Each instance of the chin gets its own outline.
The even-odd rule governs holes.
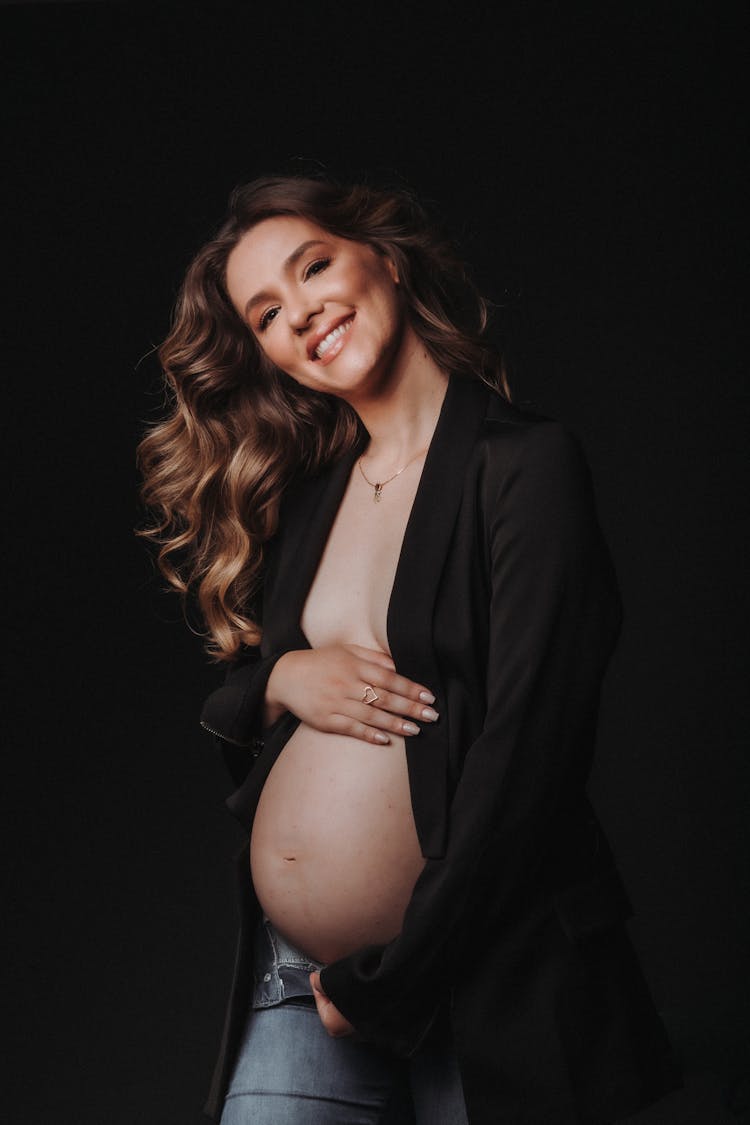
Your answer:
[[[327,366],[315,366],[312,371],[307,368],[292,376],[299,384],[308,389],[342,398],[358,400],[376,393],[383,382],[389,367],[389,359],[384,357],[380,352],[376,355],[364,355],[360,352],[348,354],[344,351]]]
[[[351,397],[358,398],[372,392],[380,381],[373,375],[372,368],[362,372],[342,372],[338,374],[331,372],[326,372],[326,377],[315,383],[316,388],[326,393],[347,399]]]
[[[375,394],[382,390],[387,384],[396,364],[397,353],[390,350],[386,353],[380,352],[376,355],[359,359],[357,363],[352,363],[347,372],[340,373],[339,377],[334,379],[338,386],[359,395],[370,395]]]

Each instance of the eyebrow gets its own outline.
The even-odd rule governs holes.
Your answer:
[[[314,239],[303,242],[285,259],[281,270],[288,273],[296,264],[303,255],[312,247],[318,245],[324,245],[323,240]],[[272,294],[265,290],[257,293],[249,299],[245,306],[245,316],[247,317],[255,306],[268,300],[272,299]]]

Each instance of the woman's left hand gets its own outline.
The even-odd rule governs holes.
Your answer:
[[[310,979],[319,1017],[329,1035],[334,1038],[339,1038],[352,1034],[355,1030],[353,1026],[342,1014],[324,992],[320,980],[320,975],[318,971],[310,973]]]

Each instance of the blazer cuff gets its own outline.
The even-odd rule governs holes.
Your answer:
[[[237,747],[259,749],[262,744],[263,725],[262,720],[264,699],[268,680],[275,664],[283,653],[277,652],[265,658],[259,658],[230,670],[225,683],[208,696],[201,711],[200,723],[203,728],[224,742]]]
[[[420,1048],[435,1022],[446,995],[441,991],[424,994],[416,1002],[411,998],[408,1008],[404,998],[392,1000],[374,1010],[372,992],[365,980],[360,986],[349,957],[324,967],[319,974],[323,991],[355,1028],[355,1038],[387,1050],[402,1058],[409,1058]]]

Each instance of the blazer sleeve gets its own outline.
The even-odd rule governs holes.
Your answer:
[[[200,716],[201,726],[214,736],[222,753],[228,770],[235,784],[239,787],[247,776],[264,744],[263,711],[266,687],[273,668],[283,652],[277,651],[263,656],[261,645],[244,646],[240,654],[228,668],[223,684],[206,698]],[[255,620],[260,621],[259,605],[262,599],[258,596],[253,615]]]
[[[588,469],[576,442],[558,423],[544,422],[516,429],[495,468],[486,475],[490,569],[489,634],[485,720],[480,734],[468,748],[449,812],[449,842],[444,857],[428,860],[416,883],[399,936],[387,945],[367,947],[322,969],[322,988],[363,1038],[407,1055],[415,1050],[434,1016],[434,997],[445,992],[462,927],[477,908],[502,922],[539,872],[546,845],[545,835],[572,789],[582,790],[589,769],[601,679],[620,625],[620,603],[610,559],[598,527]]]

